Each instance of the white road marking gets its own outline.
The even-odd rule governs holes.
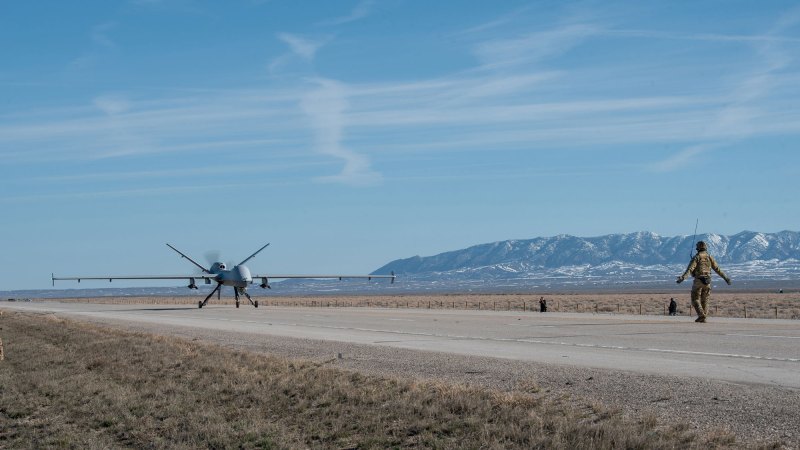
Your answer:
[[[270,325],[271,324],[288,326],[365,332],[434,338],[453,340],[470,340],[496,342],[512,342],[548,345],[556,345],[581,348],[592,348],[612,350],[669,353],[680,354],[757,360],[800,363],[800,358],[784,358],[741,354],[706,352],[652,348],[645,348],[564,342],[536,339],[502,338],[496,338],[480,336],[445,335],[433,333],[365,328],[355,327],[290,323],[270,322],[222,318],[205,316],[204,319],[231,322],[239,322]],[[159,317],[174,318],[174,316],[159,315]]]
[[[800,339],[800,336],[792,336],[770,335],[747,334],[730,334],[724,334],[727,336],[752,337],[772,338],[787,339]]]

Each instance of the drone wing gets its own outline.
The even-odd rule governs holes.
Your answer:
[[[386,279],[395,279],[396,275],[341,275],[337,274],[321,275],[289,275],[277,274],[263,275],[255,274],[251,276],[253,279],[265,277],[275,279],[342,279],[346,278],[377,279],[385,278]]]
[[[269,279],[337,279],[341,280],[346,278],[351,279],[365,279],[369,280],[374,279],[390,279],[393,284],[396,277],[393,271],[391,275],[348,275],[336,274],[316,275],[312,274],[308,275],[278,274],[252,274],[252,280],[262,279],[261,287],[269,287]]]
[[[82,280],[107,280],[110,282],[114,280],[186,280],[190,282],[190,285],[194,285],[195,279],[216,280],[219,275],[217,274],[203,274],[181,275],[135,275],[103,276],[84,276],[62,277],[56,277],[51,274],[51,278],[54,286],[55,281],[70,280],[79,282]]]

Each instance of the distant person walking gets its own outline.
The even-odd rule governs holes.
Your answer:
[[[668,308],[669,314],[671,316],[675,316],[677,312],[677,303],[674,298],[671,298],[670,301]]]
[[[704,323],[708,314],[708,301],[710,296],[711,286],[711,270],[713,269],[719,276],[725,280],[728,285],[731,285],[731,280],[720,268],[712,256],[707,251],[706,242],[700,241],[696,245],[697,253],[692,259],[683,274],[676,279],[678,285],[685,280],[690,273],[694,278],[691,293],[691,302],[698,315],[696,322]]]
[[[540,302],[539,300],[540,308],[540,312],[547,312],[547,303],[544,297],[540,297]]]

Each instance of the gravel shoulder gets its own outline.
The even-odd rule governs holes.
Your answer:
[[[800,448],[800,391],[761,385],[736,384],[697,377],[658,376],[622,371],[594,369],[492,358],[463,356],[444,353],[408,350],[376,345],[363,345],[328,341],[291,338],[181,327],[172,327],[116,321],[94,321],[134,331],[174,336],[213,343],[234,349],[298,359],[308,359],[345,369],[386,376],[421,379],[479,386],[504,391],[528,391],[569,398],[577,403],[595,402],[619,409],[631,417],[656,416],[662,424],[685,422],[705,433],[721,429],[732,431],[740,442],[749,445],[768,445],[779,441],[786,448]]]

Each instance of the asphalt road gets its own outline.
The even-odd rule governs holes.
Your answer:
[[[117,305],[47,302],[1,302],[0,308],[51,313],[77,318],[90,317],[94,320],[157,324],[172,327],[187,327],[335,341],[489,357],[666,375],[697,376],[738,383],[755,383],[800,390],[800,321],[753,319],[713,318],[707,324],[697,324],[687,317],[648,316],[596,314],[404,309],[277,307],[253,307],[209,306],[202,308],[167,305]]]

